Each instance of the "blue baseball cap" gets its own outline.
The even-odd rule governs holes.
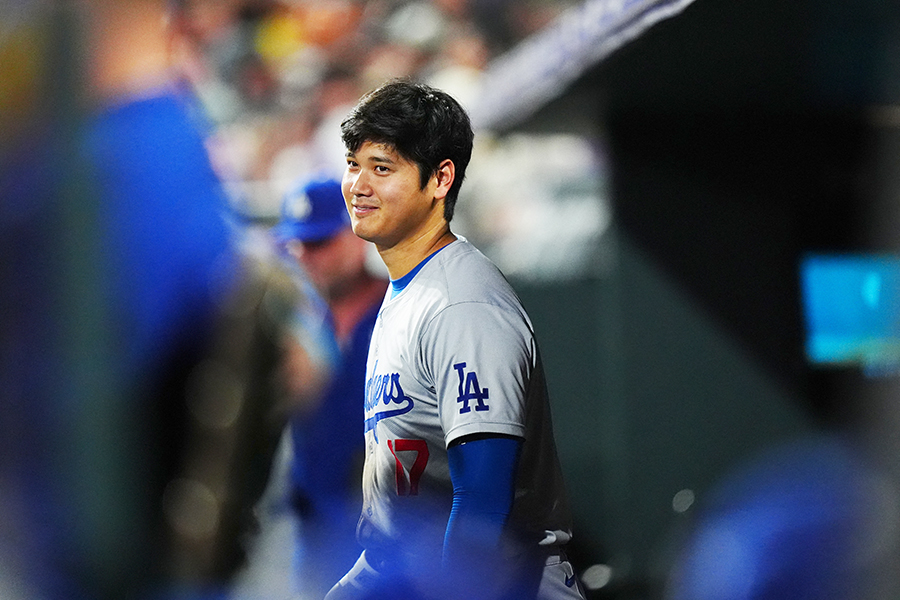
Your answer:
[[[332,237],[343,228],[350,226],[350,220],[345,205],[339,180],[329,177],[317,177],[310,179],[305,179],[284,195],[281,210],[281,219],[276,227],[278,237],[284,241],[294,239],[304,242],[317,242]]]

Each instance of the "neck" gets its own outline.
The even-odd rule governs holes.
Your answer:
[[[449,224],[442,220],[440,224],[427,230],[421,235],[394,246],[388,247],[378,247],[378,251],[387,268],[390,278],[394,280],[401,278],[412,270],[423,260],[433,253],[456,240],[458,238],[449,230]]]

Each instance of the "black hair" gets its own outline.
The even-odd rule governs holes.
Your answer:
[[[421,187],[424,188],[443,160],[450,159],[455,165],[455,178],[445,200],[444,217],[449,222],[452,218],[457,198],[471,155],[474,136],[468,114],[454,98],[445,92],[426,85],[403,79],[394,79],[363,96],[357,105],[341,124],[342,140],[349,151],[356,152],[366,142],[388,145],[404,158],[416,164],[419,170]]]

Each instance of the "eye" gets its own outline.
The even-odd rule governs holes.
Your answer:
[[[390,170],[387,166],[383,165],[377,165],[373,168],[375,172],[381,174],[386,174],[390,172]]]

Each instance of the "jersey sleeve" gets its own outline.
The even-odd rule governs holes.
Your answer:
[[[419,359],[426,379],[434,387],[445,444],[449,445],[454,439],[471,434],[503,434],[525,438],[525,394],[534,366],[535,345],[533,335],[521,314],[511,309],[480,302],[467,302],[449,306],[436,316],[424,331]]]

